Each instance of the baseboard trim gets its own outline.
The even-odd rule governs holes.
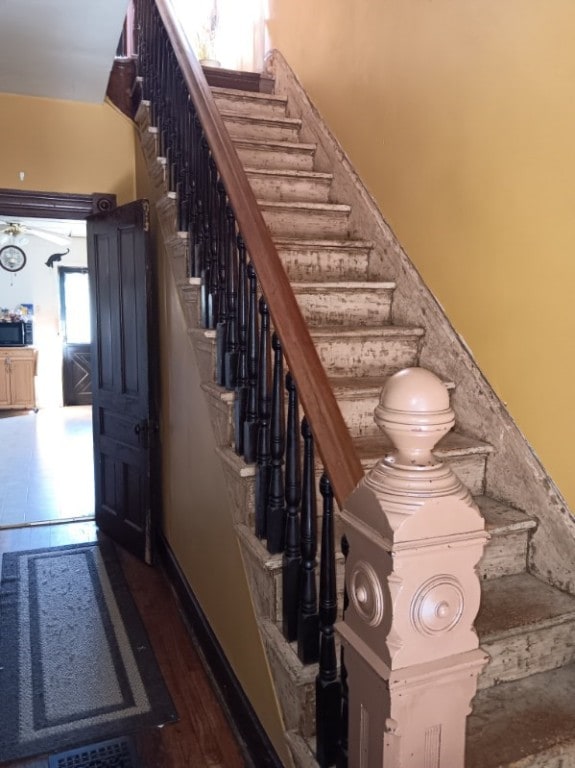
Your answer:
[[[199,651],[223,708],[227,712],[231,725],[244,749],[246,758],[254,768],[282,768],[282,763],[237,678],[193,591],[187,581],[167,540],[161,533],[158,539],[158,553],[166,573],[180,603],[189,631],[199,647]]]

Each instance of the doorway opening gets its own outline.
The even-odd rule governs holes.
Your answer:
[[[93,444],[89,368],[89,306],[85,301],[88,279],[86,260],[73,253],[68,256],[57,239],[31,237],[20,245],[30,253],[25,268],[11,276],[0,299],[0,307],[24,305],[31,316],[34,333],[31,345],[42,350],[38,358],[43,381],[38,411],[0,410],[0,528],[15,528],[93,519],[94,505]],[[85,237],[85,219],[89,214],[115,208],[115,195],[78,195],[0,190],[0,220],[7,222],[29,220],[28,229],[33,231],[35,218],[40,228],[61,237],[63,221],[81,228]],[[35,301],[29,299],[31,288],[26,285],[35,271],[43,291]]]

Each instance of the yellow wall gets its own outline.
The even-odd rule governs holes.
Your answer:
[[[4,94],[0,94],[0,145],[2,149],[0,167],[0,188],[87,194],[94,192],[116,193],[119,205],[133,200],[135,195],[134,179],[135,167],[135,137],[133,123],[108,102],[101,105]],[[20,180],[20,172],[25,172],[24,180]]]
[[[477,358],[480,365],[571,504],[575,507],[575,483],[569,437],[575,430],[572,390],[575,377],[575,214],[575,101],[572,94],[575,81],[575,4],[570,0],[457,0],[313,0],[313,25],[307,0],[270,0],[269,30],[272,46],[281,50],[351,158],[401,242]]]

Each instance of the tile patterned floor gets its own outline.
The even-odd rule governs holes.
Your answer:
[[[40,410],[36,413],[2,411],[0,421],[0,528],[31,523],[91,517],[94,512],[94,492],[91,406],[76,406]]]

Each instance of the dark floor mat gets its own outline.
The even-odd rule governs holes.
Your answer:
[[[49,768],[141,768],[133,742],[127,737],[118,738],[89,745],[50,756],[49,761]]]

